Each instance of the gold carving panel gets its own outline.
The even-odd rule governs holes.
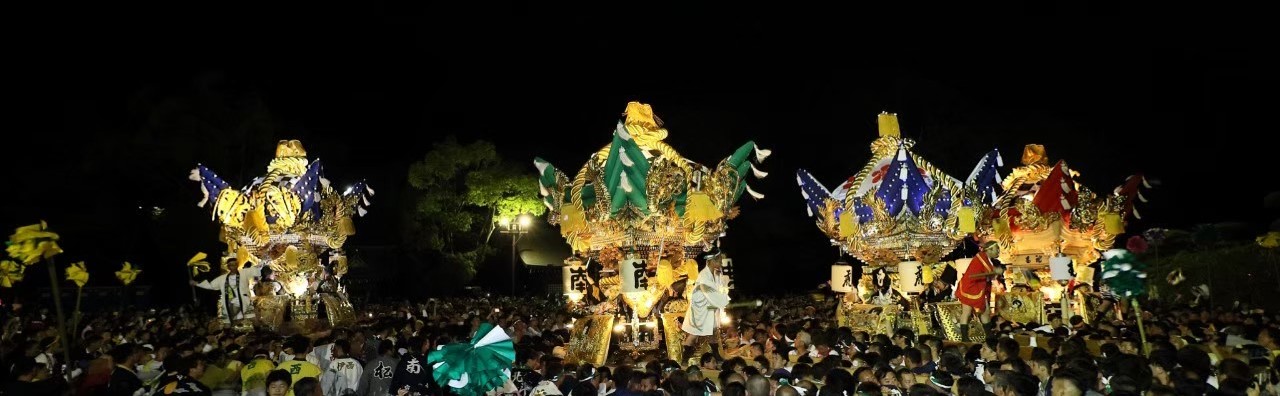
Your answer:
[[[565,360],[566,363],[575,364],[587,363],[597,366],[603,366],[607,358],[614,320],[614,315],[595,315],[582,318],[576,321],[570,339]]]

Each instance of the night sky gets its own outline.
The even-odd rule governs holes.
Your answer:
[[[494,141],[504,157],[533,169],[532,158],[540,155],[571,174],[609,139],[613,125],[628,100],[651,103],[672,134],[666,141],[688,158],[712,166],[747,139],[775,151],[761,168],[773,175],[750,185],[768,197],[757,203],[743,196],[743,215],[732,222],[724,247],[739,263],[747,291],[804,290],[824,280],[836,253],[806,215],[793,172],[804,167],[830,187],[865,165],[879,111],[898,112],[904,135],[918,141],[915,151],[951,175],[963,179],[985,151],[998,147],[1011,167],[1026,143],[1046,144],[1051,160],[1066,159],[1086,186],[1105,193],[1138,170],[1163,183],[1137,208],[1145,217],[1130,228],[1187,227],[1206,222],[1244,222],[1256,233],[1277,216],[1261,209],[1264,193],[1280,189],[1274,166],[1277,63],[1265,49],[1245,40],[1156,40],[1093,30],[1075,33],[1057,29],[1080,21],[1072,14],[1040,27],[1030,23],[982,37],[962,37],[944,26],[910,20],[901,10],[885,29],[865,25],[886,13],[848,14],[810,10],[752,10],[688,9],[645,10],[640,18],[620,10],[579,10],[558,6],[485,2],[464,10],[382,3],[335,6],[146,6],[93,10],[57,18],[18,44],[20,72],[8,75],[22,103],[13,109],[31,124],[6,132],[7,171],[0,226],[11,227],[45,219],[65,238],[66,260],[88,260],[97,284],[112,284],[111,274],[125,258],[144,266],[143,282],[160,284],[160,291],[185,292],[179,265],[196,250],[216,252],[215,228],[204,209],[195,208],[200,189],[185,176],[200,161],[239,187],[263,171],[278,139],[301,139],[312,158],[324,159],[328,178],[341,186],[365,178],[379,193],[349,246],[386,246],[398,244],[397,220],[407,166],[445,136]],[[895,38],[922,34],[921,42],[907,43]],[[163,216],[150,217],[151,207],[165,208]]]

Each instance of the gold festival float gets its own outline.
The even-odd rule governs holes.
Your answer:
[[[998,242],[1000,249],[999,260],[1013,267],[1048,268],[1051,259],[1058,257],[1070,258],[1082,279],[1091,272],[1081,269],[1101,258],[1101,252],[1111,248],[1117,236],[1123,233],[1130,214],[1138,216],[1133,207],[1135,199],[1145,201],[1139,190],[1142,186],[1150,187],[1141,174],[1130,176],[1123,185],[1116,188],[1109,194],[1098,194],[1077,182],[1079,173],[1069,168],[1066,162],[1061,160],[1050,166],[1044,146],[1029,143],[1024,149],[1020,167],[1014,168],[1002,184],[1004,192],[996,203],[996,209],[982,220],[976,234],[979,240]]]
[[[193,170],[190,178],[200,183],[204,199],[197,205],[212,208],[213,219],[220,225],[220,240],[228,246],[222,258],[223,275],[210,282],[202,282],[202,287],[220,290],[219,311],[223,321],[241,325],[252,322],[274,330],[289,325],[304,329],[316,320],[333,324],[345,324],[354,320],[352,309],[338,280],[348,271],[342,248],[347,238],[355,232],[352,219],[354,215],[363,216],[374,191],[361,181],[339,193],[324,176],[320,160],[310,161],[299,140],[280,141],[265,174],[241,189],[236,189],[202,164]]]
[[[992,210],[1001,160],[998,150],[984,155],[967,180],[962,182],[944,173],[911,151],[916,142],[901,137],[896,114],[882,113],[878,117],[879,137],[871,143],[871,158],[860,171],[831,190],[824,187],[808,172],[802,169],[797,172],[797,180],[809,214],[833,245],[868,265],[871,271],[860,279],[850,271],[854,268],[838,264],[833,267],[832,290],[845,293],[842,318],[853,318],[855,311],[879,309],[898,300],[896,294],[906,295],[923,291],[932,280],[934,273],[948,265],[939,261],[955,249],[964,238],[976,229],[977,220]],[[913,325],[920,328],[927,321],[917,312],[911,312]]]
[[[761,162],[771,153],[748,141],[713,169],[687,159],[664,141],[669,134],[649,105],[631,101],[613,131],[613,141],[590,156],[585,165],[571,177],[540,158],[535,160],[544,204],[549,208],[548,222],[558,227],[576,255],[566,262],[566,293],[574,306],[581,307],[590,303],[595,317],[581,322],[575,342],[581,345],[582,360],[593,361],[605,355],[599,349],[608,347],[608,333],[585,328],[592,323],[610,324],[621,336],[620,348],[633,351],[658,349],[661,337],[655,316],[662,316],[668,346],[679,352],[678,327],[676,322],[687,307],[686,284],[697,278],[699,268],[694,258],[715,246],[728,227],[727,222],[739,214],[738,199],[744,194],[764,198],[746,184],[749,174],[759,178],[767,176],[750,161]],[[600,265],[589,276],[584,261]],[[571,271],[578,275],[568,282]],[[656,307],[662,313],[653,315]]]

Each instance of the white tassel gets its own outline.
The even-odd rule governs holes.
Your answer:
[[[996,180],[998,184],[1003,184],[1003,180],[999,173],[997,172],[995,172],[995,180]]]
[[[1070,192],[1071,188],[1066,181],[1066,179],[1065,178],[1060,181],[1060,186],[1064,194]]]
[[[195,168],[197,169],[192,169],[189,175],[189,180],[198,182],[202,181],[202,178],[199,173],[199,168]]]
[[[1065,210],[1070,210],[1071,206],[1065,196],[1061,196],[1063,197],[1060,197],[1060,202],[1062,206]]]
[[[744,183],[747,192],[756,200],[763,199],[765,196],[751,189],[750,186]]]
[[[623,165],[629,167],[633,166],[634,164],[630,158],[628,157],[623,148],[618,148],[619,158]]]
[[[996,154],[996,163],[997,167],[1002,167],[1004,166],[1003,161],[1001,154],[997,151]]]
[[[358,215],[361,217],[365,216],[367,214],[367,210],[366,210],[362,207],[357,207]]]
[[[807,205],[806,206],[806,210],[809,217],[813,217],[813,211],[811,206]]]
[[[326,190],[330,189],[331,181],[326,178],[321,177],[319,180],[323,189]]]
[[[900,147],[898,151],[897,157],[897,161],[906,161],[907,158],[905,148],[901,147]]]
[[[540,191],[540,195],[542,196],[546,196],[550,193],[549,192],[546,187],[539,183]]]
[[[1135,207],[1132,211],[1133,214],[1136,219],[1141,220],[1142,218],[1138,212],[1136,208]]]
[[[546,206],[547,207],[549,211],[554,211],[554,209],[550,203],[545,200],[543,200],[544,206]]]
[[[618,121],[615,132],[622,140],[630,141],[631,137],[627,131],[622,121]]]
[[[998,197],[994,190],[992,190],[991,193],[991,198],[993,202],[998,201]]]
[[[753,144],[753,149],[757,162],[762,162],[771,155],[772,151],[767,149],[762,149],[758,147],[758,145]]]
[[[899,179],[903,181],[906,181],[908,177],[908,172],[907,167],[903,166],[901,167],[900,168],[899,175]]]
[[[368,185],[366,183],[365,188],[366,192],[367,191],[369,196],[371,196],[375,195],[375,193],[373,189]]]
[[[901,189],[901,199],[905,200],[908,199],[909,194],[909,190],[907,185],[903,185]]]
[[[535,160],[534,165],[535,163],[535,167],[538,171],[539,175],[545,174],[545,170],[550,165],[547,162],[539,160]]]
[[[796,176],[796,180],[798,184],[798,185],[803,186],[804,184],[803,178],[798,174]]]
[[[627,175],[624,171],[624,173],[620,173],[621,179],[620,184],[623,190],[628,193],[632,192],[632,187],[627,177]]]
[[[802,192],[802,196],[806,201],[810,199],[810,197],[808,193],[802,189],[801,194]]]
[[[371,206],[371,204],[367,197],[368,196],[362,195],[361,198],[364,206]]]
[[[1152,188],[1152,187],[1148,182],[1144,175],[1143,177],[1142,180],[1144,187],[1148,188]]]
[[[1137,191],[1136,193],[1139,200],[1140,201],[1144,203],[1148,202],[1148,200],[1144,197],[1140,191]]]
[[[202,194],[202,200],[198,202],[197,207],[204,207],[208,203],[209,197],[209,193],[205,186],[201,183],[200,187]]]
[[[758,178],[764,178],[768,176],[768,173],[766,172],[761,171],[754,166],[754,164],[748,163],[751,168],[755,177]]]

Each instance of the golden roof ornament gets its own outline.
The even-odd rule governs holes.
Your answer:
[[[737,214],[736,200],[744,193],[759,199],[764,197],[747,186],[747,176],[763,177],[768,175],[754,166],[770,154],[749,141],[713,169],[686,159],[664,141],[670,135],[649,104],[630,102],[614,128],[612,142],[596,152],[572,178],[544,160],[535,158],[535,165],[540,175],[540,192],[549,211],[548,221],[558,226],[574,251],[593,258],[604,248],[617,247],[640,250],[656,249],[666,243],[676,243],[689,247],[702,247],[713,243],[727,229],[726,220]],[[702,249],[686,249],[691,255]]]

